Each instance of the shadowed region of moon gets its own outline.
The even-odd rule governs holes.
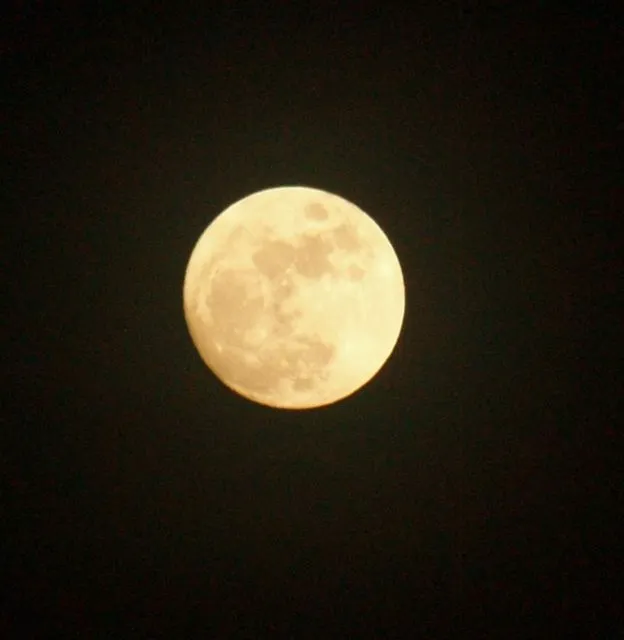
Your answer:
[[[259,403],[286,408],[307,408],[332,403],[355,392],[373,377],[392,352],[400,331],[404,310],[404,288],[400,265],[388,239],[374,221],[352,203],[323,191],[302,187],[284,187],[258,192],[236,203],[219,215],[200,237],[189,259],[184,284],[185,317],[196,348],[210,369],[231,389]]]

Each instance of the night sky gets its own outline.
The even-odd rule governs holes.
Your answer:
[[[622,90],[624,48],[619,17],[599,3],[568,3],[567,10],[543,9],[557,3],[430,3],[436,8],[367,2],[207,2],[191,12],[178,3],[127,2],[107,12],[90,3],[31,1],[2,8],[0,85],[3,174],[3,424],[0,437],[1,633],[3,637],[329,638],[556,637],[623,638],[624,613],[615,582],[624,569],[616,521],[624,500],[624,475],[619,451],[621,270],[614,229],[624,204]],[[271,410],[234,395],[206,369],[190,340],[182,311],[182,283],[188,257],[200,233],[227,205],[259,189],[296,183],[332,191],[356,203],[376,219],[396,247],[406,282],[406,317],[396,350],[376,378],[354,395],[330,407],[302,412]]]

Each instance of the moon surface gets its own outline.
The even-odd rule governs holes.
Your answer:
[[[399,337],[405,311],[405,290],[401,267],[391,243],[376,222],[353,203],[326,191],[302,186],[284,186],[256,192],[231,205],[213,220],[197,241],[187,265],[183,289],[184,311],[189,333],[204,362],[224,384],[241,395],[260,404],[287,409],[305,409],[330,404],[351,395],[372,379],[388,359]]]

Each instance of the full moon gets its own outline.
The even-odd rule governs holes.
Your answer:
[[[375,221],[354,204],[330,192],[302,186],[283,186],[253,193],[228,207],[206,228],[193,249],[186,270],[183,289],[184,312],[190,335],[203,361],[222,382],[238,394],[259,404],[287,409],[306,409],[331,404],[356,392],[376,375],[393,351],[399,336],[405,311],[405,287],[399,260],[387,236]]]

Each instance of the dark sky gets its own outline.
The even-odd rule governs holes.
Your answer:
[[[614,239],[616,218],[622,212],[622,35],[617,16],[598,3],[568,3],[567,10],[543,9],[551,3],[432,3],[432,9],[371,2],[207,2],[201,11],[136,1],[107,12],[86,3],[29,1],[2,8],[1,70],[3,185],[4,320],[3,414],[8,417],[0,437],[0,525],[6,558],[1,572],[9,590],[0,599],[2,637],[33,637],[40,626],[65,637],[358,638],[523,637],[623,637],[622,610],[614,584],[622,569],[615,523],[624,498],[617,429],[621,267]],[[339,193],[369,212],[391,237],[404,269],[407,294],[405,325],[393,356],[372,383],[341,403],[308,412],[275,412],[233,395],[205,368],[191,343],[182,313],[181,288],[187,260],[198,235],[223,208],[253,191],[283,184],[303,184]]]

